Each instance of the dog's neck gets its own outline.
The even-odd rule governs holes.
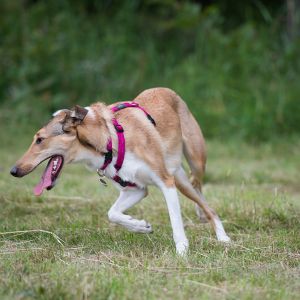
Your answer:
[[[104,162],[104,155],[101,155],[101,154],[94,151],[92,151],[84,147],[82,147],[77,153],[77,154],[73,162],[76,163],[83,163],[93,170],[97,170]]]
[[[96,169],[103,165],[104,160],[104,156],[107,151],[107,144],[110,138],[113,142],[113,145],[117,145],[117,136],[111,120],[112,119],[112,115],[109,108],[105,105],[101,103],[97,103],[87,108],[89,112],[86,116],[83,123],[77,127],[77,134],[78,140],[80,144],[78,148],[74,162],[83,162],[87,164],[90,168]]]

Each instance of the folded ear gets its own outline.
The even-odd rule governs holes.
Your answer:
[[[62,123],[63,125],[63,130],[65,131],[69,131],[73,128],[74,128],[81,123],[84,119],[88,112],[88,110],[84,108],[77,105],[71,110],[67,111],[64,119]]]
[[[78,105],[77,105],[72,109],[71,113],[71,117],[76,119],[76,120],[81,122],[84,119],[88,112],[88,110]]]
[[[69,116],[70,118],[71,111],[68,109],[62,109],[60,110],[59,110],[52,114],[53,118],[56,118],[62,125]]]
[[[61,115],[66,115],[62,113],[66,113],[71,111],[67,109],[66,109],[62,109],[58,110],[51,115],[54,117]]]

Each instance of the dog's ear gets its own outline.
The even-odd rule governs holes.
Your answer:
[[[63,116],[65,116],[66,112],[67,113],[71,111],[68,109],[62,109],[58,110],[52,114],[52,117]]]
[[[59,110],[52,114],[53,118],[56,118],[60,123],[64,123],[64,122],[68,116],[69,117],[70,117],[71,111],[72,110],[66,109],[63,109]]]
[[[62,123],[63,125],[63,130],[65,131],[69,131],[73,128],[74,128],[80,124],[81,124],[88,112],[88,110],[84,108],[77,105],[71,110],[64,111],[66,112],[65,117]]]
[[[81,121],[79,122],[83,121],[88,112],[88,110],[78,105],[77,105],[72,109],[71,113],[71,117],[75,119],[77,121]]]

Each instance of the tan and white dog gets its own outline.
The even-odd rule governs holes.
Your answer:
[[[122,109],[113,114],[111,107],[99,102],[85,108],[77,107],[73,110],[64,109],[55,113],[49,123],[36,133],[32,144],[24,155],[11,170],[12,176],[21,177],[31,172],[42,162],[49,158],[49,162],[40,182],[35,189],[35,194],[40,194],[45,188],[52,189],[64,163],[83,162],[96,170],[104,163],[108,140],[112,140],[112,162],[105,170],[105,176],[112,179],[117,172],[114,166],[118,156],[118,136],[112,121],[113,117],[123,126],[126,145],[126,151],[122,167],[118,172],[118,176],[124,181],[134,183],[134,186],[128,186],[122,187],[119,183],[112,180],[113,184],[121,191],[119,197],[109,211],[108,216],[110,221],[121,225],[134,232],[148,233],[152,232],[152,227],[147,221],[135,219],[123,213],[143,199],[147,194],[147,185],[156,185],[162,192],[167,204],[177,253],[183,255],[188,251],[188,241],[185,234],[178,197],[177,189],[184,195],[196,203],[198,217],[210,221],[219,241],[228,242],[230,241],[217,214],[208,206],[201,191],[202,178],[205,170],[206,156],[204,139],[200,128],[184,102],[174,91],[166,88],[155,88],[144,91],[134,99],[155,121],[156,127],[151,123],[142,110],[133,108]],[[191,170],[191,179],[189,180],[182,166],[183,153],[186,158]]]

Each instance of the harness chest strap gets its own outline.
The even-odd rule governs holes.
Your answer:
[[[120,177],[119,177],[117,173],[122,167],[124,161],[125,153],[125,141],[124,130],[122,126],[118,122],[114,117],[112,121],[116,131],[118,139],[118,153],[117,160],[114,166],[116,170],[116,175],[112,179],[123,187],[134,187],[137,185],[129,181],[125,181]],[[111,108],[112,112],[114,113],[120,110],[125,108],[132,107],[138,108],[142,110],[153,125],[156,126],[154,119],[149,115],[143,107],[139,106],[139,104],[135,102],[125,102]],[[110,138],[107,144],[107,152],[105,153],[105,157],[103,165],[99,169],[102,171],[104,171],[112,161],[113,157],[112,148],[112,139]],[[98,172],[99,176],[101,174]]]

